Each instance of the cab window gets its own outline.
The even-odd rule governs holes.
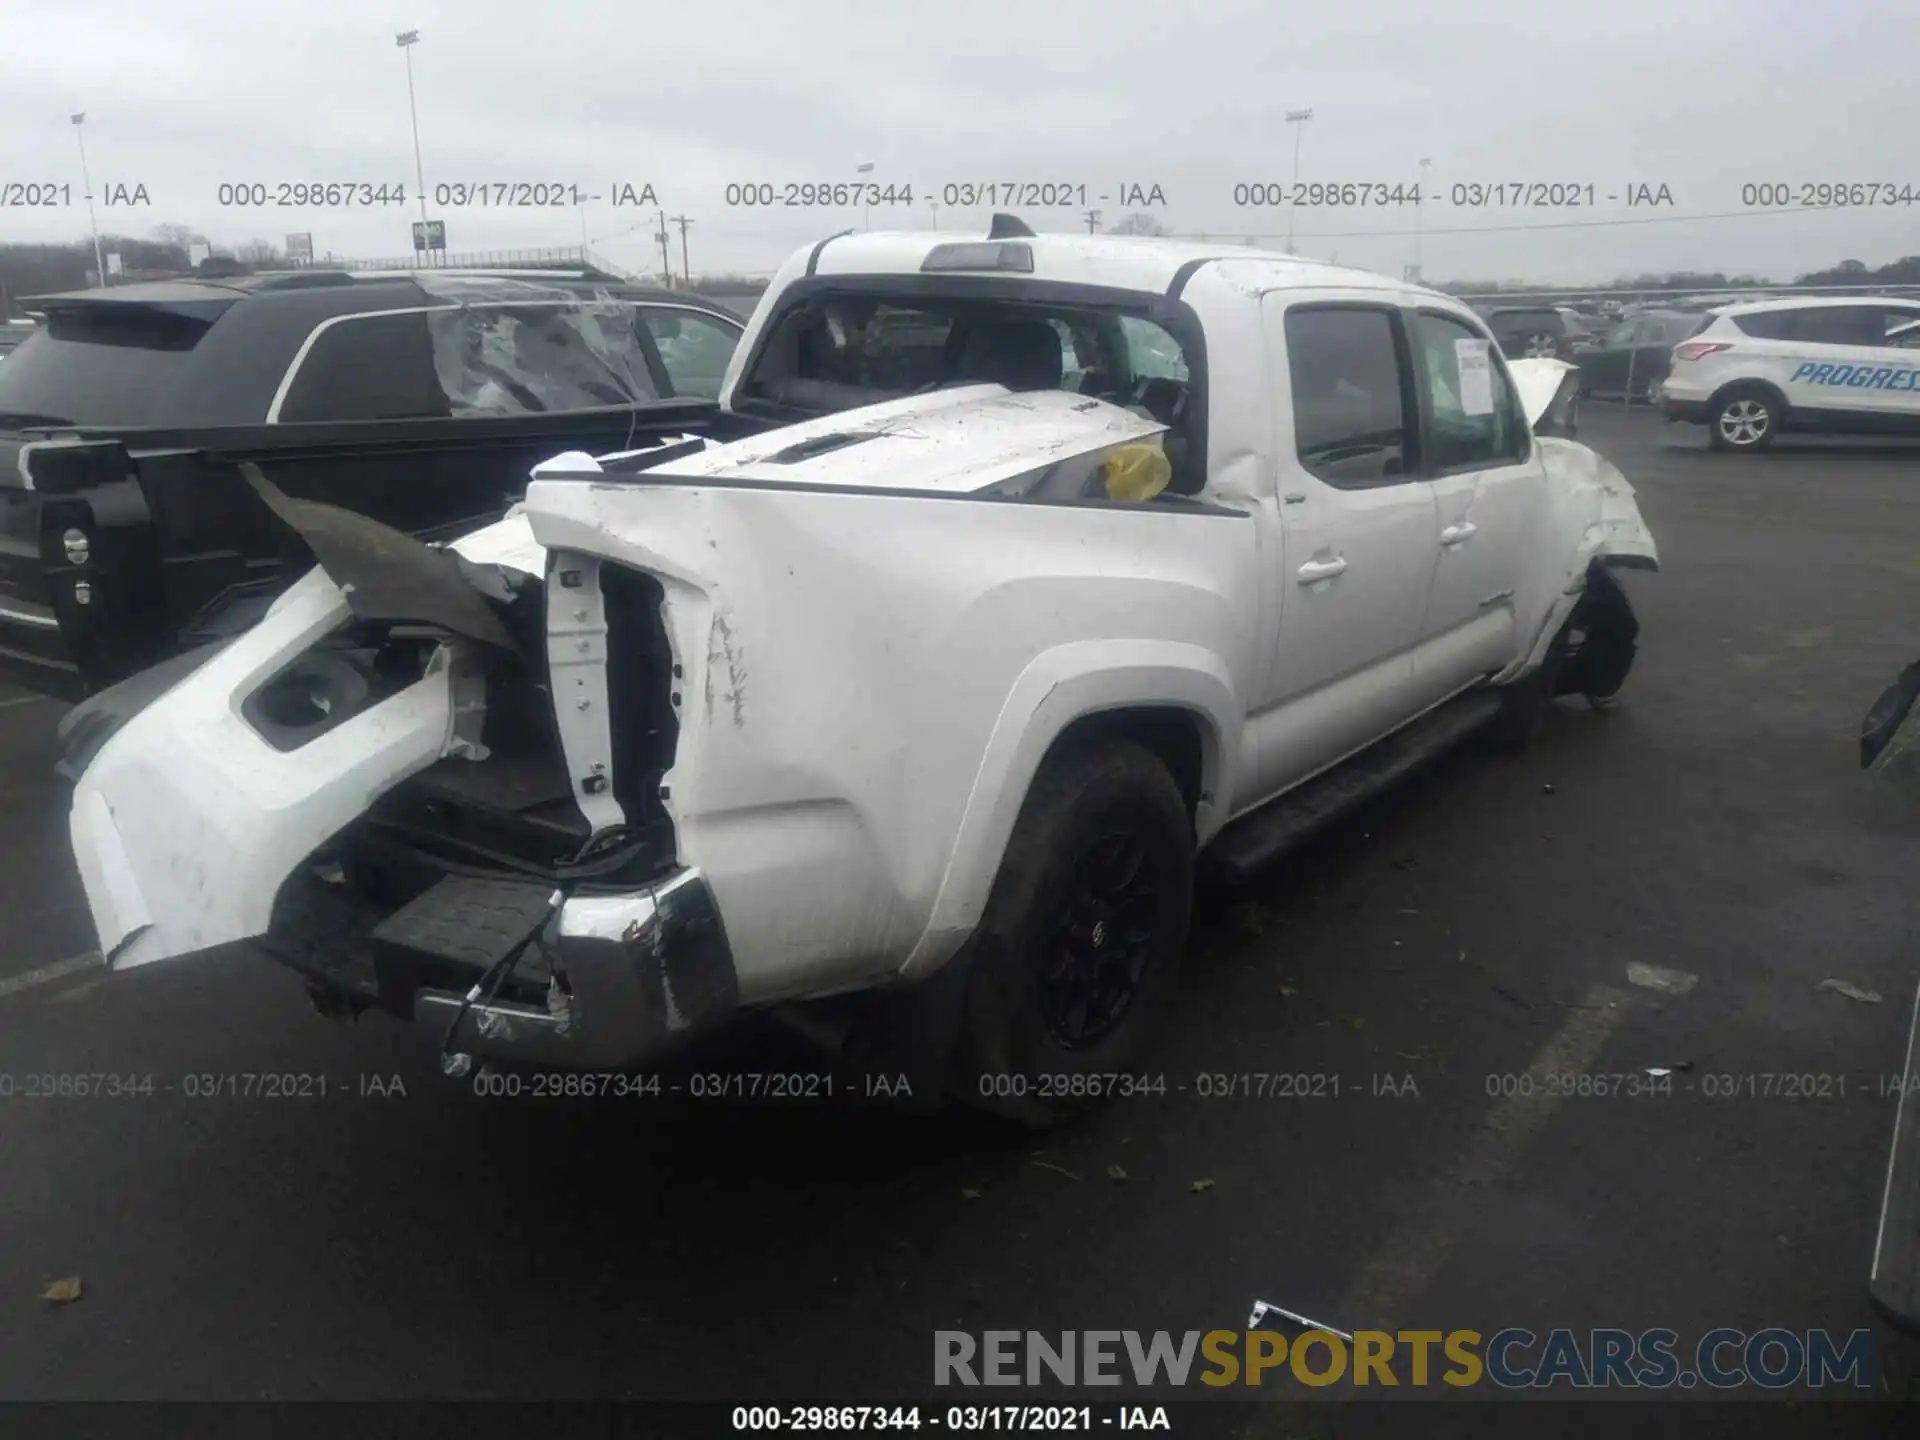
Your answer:
[[[1457,319],[1423,311],[1414,317],[1415,351],[1430,407],[1432,451],[1429,468],[1435,471],[1503,465],[1524,460],[1531,452],[1531,435],[1521,406],[1488,341]]]
[[[1403,483],[1411,478],[1409,461],[1414,413],[1393,314],[1382,308],[1296,306],[1287,310],[1284,325],[1297,455],[1303,468],[1332,485],[1348,487]]]

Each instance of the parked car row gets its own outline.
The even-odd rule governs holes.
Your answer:
[[[1507,358],[1554,356],[1578,365],[1578,396],[1609,395],[1663,408],[1668,420],[1705,426],[1713,448],[1734,451],[1764,450],[1782,433],[1920,435],[1920,300],[1894,297],[1772,297],[1729,303],[1710,296],[1623,309],[1618,322],[1595,333],[1571,306],[1475,303]]]

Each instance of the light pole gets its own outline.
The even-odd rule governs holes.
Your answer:
[[[937,199],[928,201],[931,208],[932,216],[932,230],[938,231],[938,217],[939,203]]]
[[[395,38],[397,46],[405,51],[411,123],[416,160],[416,171],[424,245],[426,227],[428,223],[427,194],[425,186],[417,119],[417,109],[411,65],[411,47],[419,42],[420,34],[417,29],[397,33]],[[430,257],[431,251],[422,251]]]
[[[108,281],[91,190],[90,174],[84,146],[84,111],[71,115],[71,122],[76,129],[83,169],[83,176],[95,251],[99,285],[103,288],[107,287]]]
[[[875,166],[873,162],[857,164],[856,173],[860,175],[868,175],[874,172]],[[863,206],[863,228],[870,231],[870,202]],[[866,188],[863,184],[862,189],[864,194]]]
[[[1288,254],[1295,253],[1295,222],[1298,210],[1297,193],[1299,181],[1301,146],[1304,124],[1314,118],[1311,107],[1285,112],[1285,122],[1296,127],[1292,191],[1290,195],[1288,245]]]
[[[1419,189],[1416,195],[1416,220],[1413,274],[1412,279],[1419,282],[1422,278],[1422,266],[1421,245],[1423,234],[1423,209],[1426,172],[1432,164],[1431,158],[1422,157],[1418,162],[1420,174]]]

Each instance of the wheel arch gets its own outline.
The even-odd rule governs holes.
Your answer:
[[[955,953],[978,922],[1025,800],[1043,765],[1073,747],[1121,738],[1140,744],[1166,763],[1187,805],[1197,847],[1205,844],[1223,824],[1241,765],[1242,705],[1225,660],[1202,647],[1172,642],[1078,642],[1037,656],[1013,687],[984,751],[926,929],[899,972],[902,980],[916,980],[932,972]]]
[[[1789,401],[1777,383],[1762,377],[1745,376],[1731,379],[1718,386],[1709,396],[1705,405],[1705,414],[1709,425],[1722,402],[1734,391],[1747,389],[1758,390],[1769,396],[1776,408],[1776,427],[1785,419],[1790,409]]]

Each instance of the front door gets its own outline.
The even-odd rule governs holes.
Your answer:
[[[1438,524],[1432,543],[1432,582],[1420,634],[1419,675],[1429,699],[1437,699],[1507,665],[1517,651],[1515,595],[1526,556],[1532,551],[1545,524],[1548,497],[1531,430],[1502,362],[1487,338],[1456,316],[1422,310],[1410,316],[1425,429],[1425,468],[1434,486]]]

